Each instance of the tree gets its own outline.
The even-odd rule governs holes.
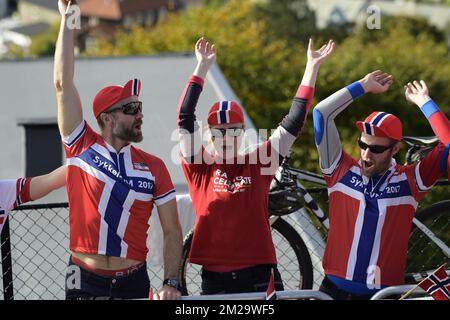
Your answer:
[[[306,0],[266,0],[264,1],[256,1],[253,9],[255,16],[258,20],[263,20],[267,21],[269,30],[277,37],[281,37],[287,40],[289,44],[296,43],[300,43],[307,44],[310,36],[316,32],[316,21],[314,11],[310,10]]]
[[[241,100],[246,110],[258,128],[274,128],[288,111],[294,93],[301,78],[305,62],[305,46],[300,42],[293,42],[291,38],[271,29],[271,22],[256,14],[254,2],[231,0],[222,6],[197,8],[171,16],[154,29],[134,28],[131,33],[121,32],[113,45],[100,40],[98,49],[86,53],[90,55],[106,55],[147,54],[173,52],[192,52],[194,43],[201,35],[216,43],[218,50],[218,64]],[[404,133],[408,135],[432,135],[431,129],[418,109],[407,103],[403,95],[403,85],[407,82],[419,78],[427,81],[433,97],[446,114],[450,115],[450,96],[447,91],[450,86],[450,72],[449,51],[445,44],[439,41],[441,34],[421,20],[401,17],[393,18],[385,17],[380,30],[355,29],[353,33],[338,43],[337,50],[329,61],[320,68],[313,106],[319,101],[377,68],[394,74],[395,84],[387,93],[380,95],[367,95],[352,104],[337,121],[344,148],[357,157],[356,137],[359,133],[355,126],[355,122],[364,118],[373,111],[382,110],[396,114],[405,124]],[[312,117],[310,114],[304,130],[294,147],[294,165],[311,170],[318,171],[318,155],[315,148]]]

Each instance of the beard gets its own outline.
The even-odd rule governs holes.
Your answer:
[[[112,132],[114,136],[128,142],[133,142],[137,143],[142,141],[143,137],[141,129],[142,121],[135,121],[130,127],[126,127],[124,124],[117,121],[115,121],[114,124]],[[135,127],[138,126],[138,128]]]
[[[367,168],[365,162],[363,161],[362,171],[363,175],[364,175],[370,178],[384,173],[389,169],[391,162],[392,157],[389,155],[382,159],[377,163],[372,165],[371,167]]]

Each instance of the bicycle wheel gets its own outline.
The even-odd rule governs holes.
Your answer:
[[[434,270],[448,260],[446,256],[438,246],[420,230],[414,226],[411,233],[409,242],[407,266],[406,272],[409,273],[428,270]],[[450,200],[446,200],[438,202],[418,211],[416,214],[416,218],[428,228],[441,240],[448,246],[450,245]],[[409,283],[411,281],[407,278]]]
[[[276,251],[278,262],[278,269],[282,278],[285,290],[311,289],[313,284],[313,269],[312,264],[308,250],[303,240],[293,227],[289,223],[279,217],[272,225],[272,236]],[[183,247],[182,260],[180,265],[179,276],[183,288],[182,295],[198,295],[201,291],[201,266],[189,263],[188,258],[193,236],[193,229],[185,236]]]

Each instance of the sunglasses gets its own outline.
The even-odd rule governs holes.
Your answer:
[[[393,147],[396,143],[396,142],[388,146],[373,145],[369,145],[363,142],[362,142],[360,138],[357,139],[359,140],[357,140],[359,148],[363,150],[369,149],[372,153],[379,154],[380,154]]]
[[[226,128],[228,129],[220,128],[210,128],[211,133],[212,137],[223,137],[226,135],[230,137],[237,137],[241,135],[243,130],[243,128]]]
[[[123,114],[130,115],[135,115],[140,112],[142,112],[142,102],[140,101],[134,101],[130,102],[121,106],[114,108],[105,112],[110,113],[117,111],[117,110],[121,110]]]

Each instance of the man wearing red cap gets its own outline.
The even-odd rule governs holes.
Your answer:
[[[236,293],[241,292],[265,291],[274,268],[276,290],[283,290],[282,278],[276,268],[277,261],[268,220],[268,194],[271,181],[279,165],[279,157],[285,157],[304,125],[310,104],[313,97],[315,83],[320,64],[327,60],[334,47],[333,40],[315,52],[311,39],[308,48],[308,60],[301,84],[294,99],[289,113],[267,141],[260,145],[255,151],[248,153],[238,153],[244,133],[244,115],[240,106],[234,101],[224,101],[216,102],[209,111],[207,121],[212,142],[212,148],[208,149],[202,146],[200,127],[196,121],[195,110],[208,70],[215,61],[216,53],[215,47],[202,38],[196,44],[195,52],[198,62],[194,74],[190,77],[180,101],[178,109],[178,123],[180,130],[180,143],[183,169],[185,174],[196,215],[194,234],[189,259],[191,263],[202,265],[202,294]]]
[[[391,75],[378,70],[367,75],[362,79],[340,90],[318,104],[314,109],[315,140],[319,151],[321,168],[328,186],[330,227],[323,262],[325,278],[320,289],[336,299],[369,299],[372,295],[383,287],[403,284],[408,241],[414,215],[419,202],[447,168],[440,163],[447,163],[448,149],[441,143],[437,146],[419,163],[407,166],[397,164],[392,157],[400,150],[402,135],[402,123],[396,116],[385,112],[373,112],[363,121],[358,121],[356,125],[361,134],[357,142],[360,149],[360,160],[353,159],[342,148],[334,118],[354,100],[366,93],[381,93],[386,91],[393,82]],[[434,113],[441,113],[425,91],[413,89],[409,84],[405,89],[406,98],[419,106],[424,113],[429,113],[432,108]]]
[[[124,86],[114,85],[103,88],[96,95],[93,102],[93,111],[101,130],[100,134],[95,133],[83,118],[82,109],[79,96],[74,84],[74,31],[68,23],[67,5],[69,1],[59,0],[59,6],[62,18],[55,54],[54,76],[58,109],[58,123],[66,152],[68,168],[67,183],[70,211],[70,245],[71,255],[66,281],[66,299],[122,298],[126,299],[147,298],[150,290],[150,284],[146,266],[148,221],[154,204],[156,204],[164,235],[165,278],[162,288],[156,295],[159,299],[179,299],[177,276],[182,247],[181,229],[178,220],[175,192],[170,176],[162,160],[135,147],[130,143],[143,141],[141,126],[143,121],[142,103],[139,99],[141,84],[138,79],[129,80]]]

